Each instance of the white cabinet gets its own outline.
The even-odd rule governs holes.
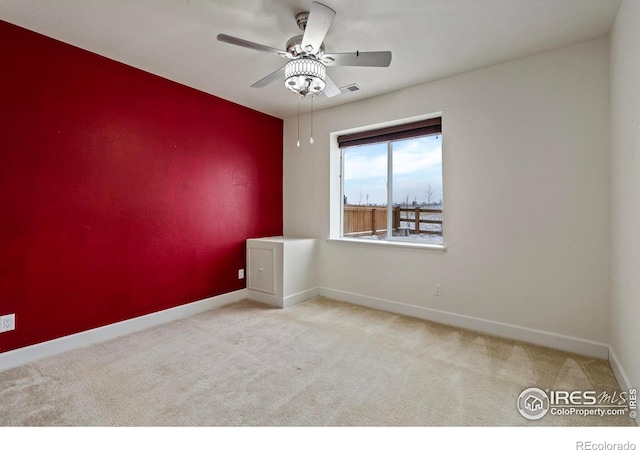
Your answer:
[[[317,240],[302,238],[271,237],[247,240],[247,286],[249,298],[258,301],[282,308],[287,307],[314,297],[319,294],[318,281],[318,261]]]

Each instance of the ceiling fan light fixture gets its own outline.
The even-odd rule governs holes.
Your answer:
[[[323,93],[327,98],[331,98],[343,92],[326,73],[326,67],[388,67],[391,62],[391,51],[339,53],[325,54],[324,40],[334,20],[336,13],[333,9],[317,1],[312,1],[310,11],[298,13],[295,18],[299,28],[304,32],[290,38],[287,42],[285,51],[221,33],[217,37],[218,41],[253,50],[282,56],[290,61],[283,66],[250,86],[254,88],[262,88],[284,77],[285,87],[302,98]]]
[[[321,93],[325,88],[326,67],[319,61],[312,58],[300,58],[289,61],[284,67],[285,73],[285,87],[303,97],[307,95],[316,95]]]

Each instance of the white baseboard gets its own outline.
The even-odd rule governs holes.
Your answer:
[[[220,295],[127,320],[67,336],[3,353],[0,353],[0,371],[34,362],[40,359],[87,346],[146,329],[195,315],[216,308],[243,300],[247,298],[247,289],[243,289]]]
[[[498,336],[579,354],[603,359],[607,359],[609,355],[609,348],[607,344],[544,331],[527,328],[454,313],[437,310],[349,292],[327,288],[320,288],[320,295],[349,303],[403,315],[409,316]]]
[[[251,289],[247,289],[247,298],[252,300],[272,306],[276,308],[283,308],[283,304],[281,299],[273,295],[265,293]]]
[[[613,349],[609,348],[609,362],[615,377],[622,391],[628,391],[633,388],[639,389],[640,387],[632,386],[628,377]],[[637,425],[640,426],[640,417],[636,417],[635,420]]]
[[[610,347],[608,358],[613,372],[618,383],[623,391],[627,391],[632,388],[631,384],[614,351]]]
[[[318,287],[310,289],[285,297],[283,300],[284,308],[287,308],[315,297],[319,296],[320,289]]]
[[[250,289],[248,289],[248,298],[278,308],[286,308],[310,299],[319,295],[320,289],[316,287],[287,296],[283,298],[278,296]]]

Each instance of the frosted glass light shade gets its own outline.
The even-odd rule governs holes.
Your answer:
[[[288,62],[285,66],[285,86],[290,90],[302,96],[311,95],[316,95],[322,92],[325,87],[326,68],[322,63],[314,59],[308,58],[299,58]]]

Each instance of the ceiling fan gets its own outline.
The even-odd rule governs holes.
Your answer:
[[[303,34],[295,36],[288,40],[285,51],[224,34],[218,34],[217,40],[223,42],[284,57],[290,60],[281,68],[253,84],[251,87],[260,88],[270,84],[279,79],[284,78],[286,87],[303,98],[308,95],[312,97],[324,92],[327,97],[333,97],[341,92],[339,88],[326,73],[326,67],[347,66],[389,67],[392,55],[390,51],[339,53],[325,53],[324,39],[334,19],[336,12],[324,4],[317,2],[313,2],[310,12],[303,12],[296,15],[296,21]]]

